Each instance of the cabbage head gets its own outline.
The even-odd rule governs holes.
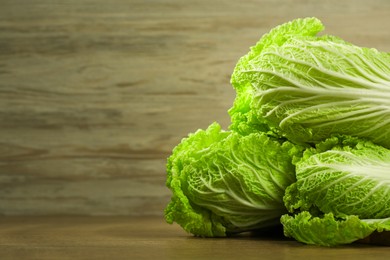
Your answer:
[[[284,198],[285,204],[291,215],[285,214],[281,219],[286,235],[305,243],[331,246],[341,244],[346,244],[366,237],[375,231],[390,231],[390,150],[367,141],[363,141],[353,137],[332,137],[312,148],[306,150],[301,160],[296,163],[296,175],[297,181],[287,188]]]
[[[263,36],[256,45],[251,48],[250,52],[239,60],[234,70],[231,80],[233,86],[237,92],[237,100],[230,111],[233,123],[231,129],[238,131],[250,132],[251,127],[255,132],[261,126],[266,125],[280,136],[284,136],[293,142],[302,143],[317,143],[329,137],[333,134],[344,134],[368,139],[390,149],[390,54],[371,48],[364,48],[356,46],[337,37],[328,35],[318,36],[324,27],[318,19],[314,18],[305,19],[297,19],[279,26]],[[246,109],[242,109],[243,100],[246,105]]]
[[[168,160],[167,169],[167,186],[172,190],[173,196],[165,211],[166,220],[170,223],[176,222],[182,226],[184,230],[198,236],[215,237],[280,225],[280,216],[287,212],[283,202],[283,197],[286,187],[295,182],[295,168],[292,162],[301,156],[303,148],[286,141],[276,139],[261,132],[243,136],[233,132],[222,131],[219,124],[214,123],[205,130],[199,130],[185,138],[174,150]]]

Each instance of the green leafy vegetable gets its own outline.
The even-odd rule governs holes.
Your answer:
[[[305,151],[303,157],[296,165],[296,182],[286,189],[284,200],[287,208],[291,213],[298,212],[305,212],[304,214],[300,213],[295,217],[284,215],[281,220],[285,228],[285,234],[305,243],[314,243],[319,238],[318,244],[329,245],[345,244],[365,237],[381,226],[376,226],[378,220],[381,224],[385,218],[386,230],[390,230],[390,150],[367,141],[362,141],[356,138],[348,137],[333,137],[317,145],[317,149],[312,148]],[[326,217],[320,218],[323,214],[324,212]]]
[[[250,107],[250,111],[256,115],[258,121],[264,121],[271,129],[293,141],[300,143],[316,143],[327,138],[333,134],[345,134],[369,139],[390,149],[390,54],[371,49],[358,47],[333,36],[316,36],[323,28],[321,22],[313,17],[308,19],[298,19],[275,28],[268,34],[262,37],[249,53],[240,59],[232,75],[232,83],[240,96],[247,92],[248,87],[252,89]]]
[[[348,215],[356,215],[362,218],[379,218],[390,217],[390,150],[366,141],[360,141],[355,138],[341,138],[333,137],[319,144],[317,149],[310,149],[306,150],[302,159],[296,165],[296,175],[297,181],[294,185],[294,189],[298,189],[290,195],[290,188],[286,194],[286,206],[291,211],[295,208],[302,207],[307,210],[314,206],[321,210],[321,212],[328,213],[332,212],[336,217],[344,217]]]
[[[167,186],[172,190],[173,196],[165,211],[166,220],[170,223],[177,222],[187,231],[198,236],[217,237],[283,224],[285,235],[304,243],[328,246],[347,244],[366,237],[375,232],[390,231],[390,54],[371,49],[358,47],[335,36],[316,36],[324,28],[317,18],[295,19],[277,27],[262,37],[249,53],[239,60],[230,81],[238,94],[230,110],[231,124],[228,131],[223,131],[216,122],[204,130],[199,130],[185,138],[174,150],[167,163]]]
[[[294,145],[287,141],[283,142],[270,137],[263,133],[253,133],[246,136],[242,136],[233,132],[223,132],[217,123],[213,123],[206,131],[200,130],[183,140],[174,150],[168,161],[168,173],[167,186],[173,190],[173,197],[166,210],[166,217],[169,222],[177,221],[187,231],[200,236],[224,236],[230,233],[234,233],[277,225],[282,214],[287,212],[282,200],[285,188],[295,181],[295,170],[292,162],[302,154],[302,147]]]

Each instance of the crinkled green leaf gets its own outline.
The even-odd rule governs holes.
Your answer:
[[[284,215],[280,218],[284,228],[284,233],[286,237],[291,237],[303,243],[325,246],[334,246],[352,243],[353,242],[365,238],[374,232],[390,231],[390,218],[380,219],[360,219],[356,216],[352,215],[347,216],[343,219],[336,219],[332,213],[328,213],[322,216],[314,216],[306,211],[304,211],[294,216]]]
[[[229,127],[229,129],[242,135],[247,135],[251,133],[258,132],[265,132],[273,134],[268,126],[265,122],[260,121],[254,112],[252,108],[253,92],[251,88],[247,88],[242,90],[238,93],[233,105],[228,111],[231,118],[231,124]]]

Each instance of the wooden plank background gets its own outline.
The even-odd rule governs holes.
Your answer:
[[[47,0],[0,0],[0,215],[82,214],[89,215],[160,215],[170,197],[170,191],[165,188],[165,161],[171,150],[188,133],[204,127],[217,120],[226,128],[230,123],[226,111],[231,105],[235,95],[229,83],[230,76],[236,62],[263,34],[276,25],[298,17],[316,16],[324,22],[327,33],[337,35],[356,44],[390,51],[390,0],[354,0],[338,1],[291,0],[281,1],[261,0],[243,1],[201,0],[197,1],[161,0],[69,0],[65,1]]]

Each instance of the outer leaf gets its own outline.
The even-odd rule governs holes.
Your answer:
[[[353,242],[366,237],[376,231],[380,232],[385,231],[390,231],[390,218],[380,219],[360,219],[356,216],[348,216],[344,219],[336,219],[332,213],[328,213],[321,217],[314,217],[309,212],[305,211],[294,216],[284,215],[281,217],[281,221],[284,227],[284,232],[285,236],[294,238],[302,243],[319,245],[324,246],[333,246],[352,243]]]
[[[245,136],[232,132],[222,132],[218,124],[214,123],[206,131],[200,130],[183,140],[181,144],[175,148],[172,155],[168,160],[167,168],[168,174],[167,185],[173,192],[172,200],[166,209],[166,218],[169,223],[176,222],[189,232],[201,236],[223,236],[233,233],[257,229],[280,224],[279,219],[286,211],[282,200],[285,188],[295,181],[293,160],[302,153],[302,147],[293,145],[289,142],[282,142],[263,133],[255,133]]]

